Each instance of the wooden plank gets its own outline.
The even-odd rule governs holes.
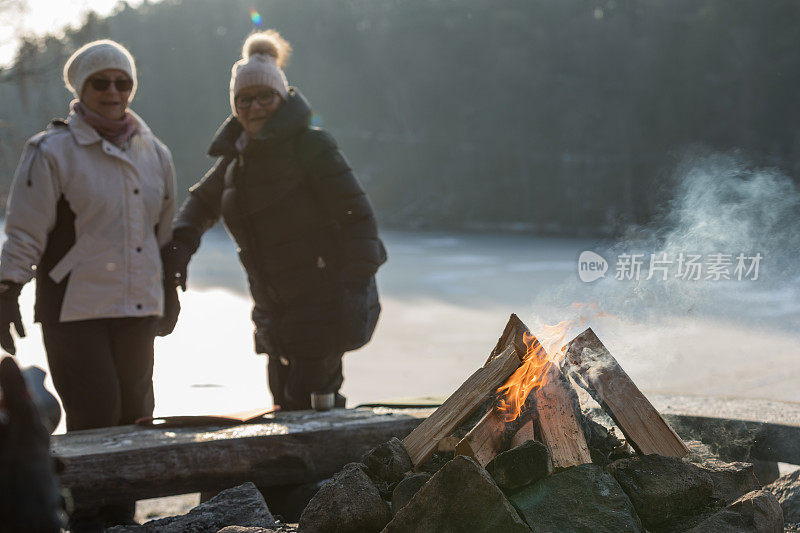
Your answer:
[[[571,342],[567,348],[566,355],[578,377],[578,381],[603,407],[613,419],[633,448],[641,454],[650,454],[654,453],[666,456],[682,457],[690,452],[680,438],[647,399],[597,337],[590,327]]]
[[[501,451],[506,441],[506,423],[501,415],[497,413],[495,408],[491,408],[484,416],[464,437],[457,445],[455,449],[455,454],[471,457],[484,467]]]
[[[63,461],[65,468],[60,477],[62,485],[70,490],[76,501],[98,504],[203,491],[216,491],[250,481],[262,486],[275,486],[316,481],[329,477],[349,462],[358,461],[366,451],[394,436],[402,438],[412,431],[432,410],[396,410],[380,408],[376,409],[338,409],[325,412],[304,411],[275,413],[269,422],[228,427],[148,428],[129,426],[82,431],[52,437],[52,453]]]
[[[527,329],[517,316],[512,314],[501,337],[490,358],[484,366],[476,371],[428,418],[403,440],[404,446],[415,466],[421,465],[435,450],[439,441],[450,435],[460,423],[464,420],[520,366],[522,357],[525,352],[518,352],[518,341]]]
[[[561,372],[556,363],[548,366],[545,384],[535,391],[536,409],[535,424],[542,443],[547,447],[551,458],[553,469],[557,470],[592,462],[585,436],[578,420],[573,397],[574,393],[569,382],[563,379]]]

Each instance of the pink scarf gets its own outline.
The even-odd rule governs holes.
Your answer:
[[[91,110],[79,101],[75,100],[72,104],[72,110],[79,114],[84,121],[95,129],[100,136],[121,148],[135,134],[139,126],[133,115],[126,110],[125,115],[121,120],[114,120],[106,118]]]

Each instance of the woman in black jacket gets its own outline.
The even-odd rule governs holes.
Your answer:
[[[186,267],[192,254],[198,249],[202,234],[221,217],[237,245],[253,297],[256,353],[268,353],[268,381],[276,405],[284,409],[310,409],[312,393],[335,393],[336,406],[344,406],[344,397],[337,393],[343,381],[341,360],[344,352],[363,346],[370,339],[380,312],[374,274],[386,258],[370,203],[330,134],[310,126],[311,109],[298,90],[288,86],[283,70],[291,46],[274,30],[251,35],[244,43],[242,59],[233,65],[230,89],[232,115],[218,130],[208,153],[219,160],[201,181],[193,186],[174,223],[174,238],[164,254],[168,272],[185,291]]]

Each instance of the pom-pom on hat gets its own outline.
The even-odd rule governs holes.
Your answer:
[[[117,69],[126,73],[134,83],[128,100],[132,100],[137,88],[137,74],[134,60],[129,51],[117,42],[110,40],[98,40],[86,44],[77,50],[67,61],[63,70],[63,78],[67,88],[71,91],[76,98],[80,99],[84,84],[89,77],[93,74],[106,69]]]
[[[242,51],[242,58],[233,65],[231,74],[230,89],[230,103],[233,114],[237,115],[235,100],[236,95],[243,89],[254,86],[263,85],[270,87],[278,91],[284,100],[288,93],[288,82],[283,71],[291,53],[291,46],[277,31],[271,30],[261,32],[253,33],[245,41]]]

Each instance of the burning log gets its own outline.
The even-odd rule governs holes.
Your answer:
[[[509,421],[507,416],[494,404],[484,416],[461,440],[455,448],[456,454],[472,457],[484,467],[500,452],[507,448],[506,444],[511,441],[510,448],[527,440],[534,440],[533,424],[531,416],[535,409],[532,403],[534,395],[529,395],[517,420]],[[519,433],[521,440],[515,444],[514,439]],[[530,432],[524,431],[526,426],[530,428]]]
[[[563,379],[561,372],[557,365],[551,364],[546,371],[545,384],[535,392],[537,416],[535,422],[538,434],[550,453],[554,470],[557,470],[592,462],[590,452],[582,429],[577,417],[572,396],[574,392],[568,382]]]
[[[506,440],[506,423],[502,416],[496,412],[495,408],[490,408],[486,414],[465,436],[458,444],[455,449],[456,454],[471,457],[484,467],[501,451]]]
[[[527,349],[522,365],[501,388],[501,410],[506,421],[515,420],[522,414],[526,404],[534,403],[536,407],[530,410],[535,426],[535,433],[548,449],[555,469],[560,469],[592,462],[588,446],[576,413],[575,392],[563,377],[557,364],[535,337],[526,333],[523,338]],[[557,345],[568,331],[565,323],[549,328],[548,336]]]
[[[501,395],[499,405],[488,412],[483,418],[462,440],[456,448],[456,453],[472,457],[484,466],[501,451],[508,440],[507,433],[511,422],[529,414],[533,418],[542,441],[548,449],[555,468],[559,469],[591,462],[590,452],[575,411],[574,392],[563,378],[559,369],[537,339],[525,330],[523,337],[526,353],[522,364],[498,391]],[[532,423],[530,427],[520,438],[525,440],[532,439],[535,431]]]
[[[486,364],[474,373],[428,418],[423,422],[402,441],[415,467],[427,459],[438,446],[439,441],[449,436],[455,429],[460,424],[522,364],[519,349],[523,335],[528,329],[517,316],[512,314],[503,333]]]
[[[572,365],[581,386],[587,390],[612,418],[633,448],[640,454],[656,454],[681,458],[690,452],[680,438],[642,393],[590,328],[571,341],[565,354]]]

